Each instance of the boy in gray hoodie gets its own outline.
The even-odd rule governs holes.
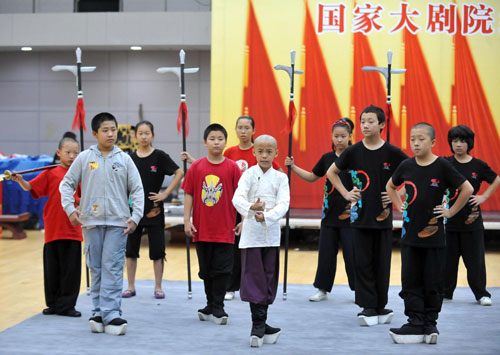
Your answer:
[[[127,235],[133,232],[143,215],[144,195],[141,179],[138,171],[130,156],[114,145],[117,138],[117,122],[114,116],[109,113],[99,113],[92,120],[92,133],[98,143],[78,155],[60,184],[61,202],[65,211],[73,225],[82,225],[84,235],[87,264],[91,271],[91,295],[94,307],[92,316],[89,320],[91,331],[97,333],[105,332],[114,335],[125,335],[127,328],[127,321],[121,318],[121,293],[123,285],[123,272]],[[73,195],[81,181],[82,194],[79,209],[75,208]],[[132,216],[129,207],[129,195],[132,201]]]

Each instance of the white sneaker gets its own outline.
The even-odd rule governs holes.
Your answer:
[[[327,300],[328,298],[328,296],[326,292],[320,289],[318,289],[318,291],[308,299],[312,302],[317,302]]]
[[[491,298],[489,297],[483,296],[485,297],[481,297],[478,301],[478,303],[482,306],[491,306],[492,304]]]
[[[227,292],[226,293],[224,299],[227,300],[233,300],[235,296],[235,292],[229,291]]]

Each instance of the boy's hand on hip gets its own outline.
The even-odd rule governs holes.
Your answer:
[[[382,192],[381,193],[381,199],[382,203],[384,206],[384,208],[388,205],[392,203],[392,201],[389,195],[386,191]]]
[[[346,195],[344,197],[347,201],[356,202],[361,199],[361,191],[358,187],[354,187],[351,191],[348,191]]]
[[[436,217],[439,218],[443,217],[447,218],[451,218],[452,216],[448,208],[443,204],[435,206],[433,213],[437,215]]]
[[[81,213],[79,210],[75,210],[69,217],[70,223],[75,226],[82,225],[82,222],[79,217],[80,217]]]
[[[131,219],[129,218],[126,223],[128,224],[128,227],[123,231],[123,235],[125,235],[130,234],[134,232],[137,226],[135,222]]]

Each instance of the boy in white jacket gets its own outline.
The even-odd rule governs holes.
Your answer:
[[[117,138],[117,123],[115,117],[109,113],[100,113],[92,119],[92,132],[98,143],[78,155],[59,186],[63,208],[73,225],[82,225],[85,243],[85,252],[88,266],[91,272],[91,295],[94,308],[92,317],[89,319],[91,331],[97,333],[105,332],[114,335],[125,335],[127,328],[127,321],[121,318],[121,296],[123,285],[123,272],[127,235],[133,232],[143,215],[144,195],[141,178],[135,165],[130,157],[114,145]],[[79,209],[75,208],[73,195],[81,181],[82,194]],[[132,201],[132,216],[129,207],[129,194]]]
[[[245,171],[240,179],[232,201],[236,209],[243,216],[243,225],[239,247],[241,251],[242,272],[240,294],[242,300],[249,302],[252,315],[252,327],[250,341],[251,347],[259,347],[264,343],[276,343],[280,333],[280,328],[273,328],[266,324],[268,305],[272,304],[276,296],[278,283],[279,269],[280,220],[289,208],[290,194],[287,175],[272,168],[273,159],[278,155],[277,142],[274,137],[267,135],[261,135],[255,141],[253,150],[258,164]]]

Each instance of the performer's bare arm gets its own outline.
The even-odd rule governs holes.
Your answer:
[[[341,195],[347,200],[353,202],[357,202],[361,197],[361,193],[358,187],[354,187],[350,192],[344,186],[339,176],[340,170],[336,166],[334,162],[330,167],[326,173],[327,177]]]
[[[500,184],[500,178],[498,175],[493,182],[488,187],[484,192],[482,195],[472,195],[469,200],[470,204],[475,207],[478,206],[483,203],[493,194]]]
[[[404,206],[402,202],[396,186],[394,184],[392,180],[392,178],[390,178],[386,185],[386,189],[387,191],[386,193],[390,199],[389,203],[390,202],[392,201],[393,205],[396,209],[397,210],[403,212],[404,210]]]
[[[162,193],[158,193],[150,192],[150,194],[149,199],[154,202],[160,202],[166,199],[175,188],[177,187],[181,180],[184,175],[183,171],[179,167],[174,173],[174,177],[170,184],[169,185]]]
[[[317,181],[320,177],[311,172],[309,172],[299,167],[294,163],[294,159],[293,156],[291,157],[286,157],[284,162],[286,166],[291,166],[291,170],[295,173],[302,179],[308,182],[312,183]]]
[[[460,211],[467,202],[470,196],[473,192],[473,188],[471,184],[467,181],[461,184],[458,189],[460,193],[459,194],[455,202],[452,207],[448,209],[445,205],[437,205],[434,209],[434,213],[437,218],[443,217],[450,218],[454,216],[458,211]]]
[[[17,182],[24,191],[30,191],[32,188],[29,182],[26,181],[22,176],[22,175],[17,174],[14,172],[13,171],[11,178],[13,181]]]
[[[191,212],[193,204],[193,197],[191,194],[185,193],[184,204],[184,228],[186,235],[192,237],[193,233],[197,232],[196,228],[194,226],[191,222]]]

